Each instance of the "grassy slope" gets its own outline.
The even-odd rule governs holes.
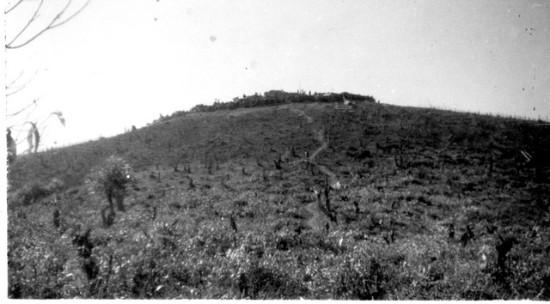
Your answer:
[[[26,297],[88,297],[325,298],[444,299],[467,298],[550,298],[550,291],[542,288],[550,281],[549,246],[550,230],[548,160],[539,160],[538,180],[533,168],[521,166],[520,150],[539,155],[549,155],[549,127],[516,120],[435,110],[367,104],[351,109],[336,109],[334,104],[296,104],[283,106],[208,113],[194,113],[116,137],[21,158],[10,170],[9,215],[9,248],[10,294]],[[89,192],[84,182],[88,172],[112,154],[124,157],[137,169],[138,188],[126,198],[127,212],[117,214],[114,226],[103,228],[98,212],[106,204],[105,199]],[[71,240],[78,228],[92,228],[93,257],[99,266],[98,289],[91,289],[80,268],[81,261]],[[42,182],[55,177],[65,182],[66,190],[23,206],[15,193],[33,180]],[[331,223],[316,205],[316,197],[309,189],[323,187],[327,170],[345,187],[329,193],[338,224]],[[498,235],[515,236],[519,241],[508,254],[505,274],[496,267]],[[320,148],[319,131],[329,145],[316,155],[317,167],[307,168],[304,155]],[[458,240],[469,224],[476,237],[463,248]],[[60,210],[62,225],[57,229],[51,224],[53,209]],[[448,239],[448,227],[452,222],[456,228],[455,239]],[[234,217],[239,231],[232,231],[229,218]],[[274,161],[283,158],[282,170],[275,169]],[[181,172],[187,166],[192,172]]]

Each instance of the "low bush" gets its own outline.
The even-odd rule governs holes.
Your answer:
[[[364,300],[376,300],[383,299],[388,284],[388,280],[381,266],[375,258],[362,257],[349,259],[345,262],[337,278],[336,286],[334,292],[336,298]]]
[[[120,211],[124,211],[123,200],[127,193],[127,186],[134,181],[134,173],[132,168],[127,161],[120,157],[114,156],[110,156],[102,165],[93,170],[88,177],[87,184],[91,186],[91,190],[98,195],[105,195],[109,203],[111,210],[114,210],[113,204],[113,200],[115,200]]]

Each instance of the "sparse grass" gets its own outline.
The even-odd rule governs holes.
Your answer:
[[[548,251],[550,236],[550,186],[546,177],[550,167],[547,159],[540,161],[538,169],[521,163],[520,150],[549,152],[550,147],[547,128],[529,122],[486,116],[365,103],[352,111],[335,110],[334,104],[298,104],[273,107],[190,114],[116,137],[20,158],[9,170],[8,215],[8,285],[10,298],[58,298],[313,299],[550,299],[550,261]],[[135,185],[125,195],[125,212],[119,212],[111,226],[103,226],[99,211],[108,204],[102,191],[91,192],[84,181],[107,175],[97,173],[111,154],[124,158],[134,170]],[[305,166],[305,152],[313,153],[320,145],[313,131],[324,129],[329,145],[315,160],[336,174],[344,188],[330,191],[331,208],[337,216],[337,226],[320,213],[320,225],[307,225],[312,211],[306,207],[317,199],[308,189],[315,185],[322,189],[326,176]],[[519,240],[506,255],[505,270],[497,267],[499,234]],[[82,257],[74,239],[90,228],[91,257]],[[465,246],[458,241],[470,224],[475,237]],[[296,155],[280,162],[280,157],[293,148]],[[453,223],[456,231],[454,239],[448,238],[448,226]],[[86,271],[96,265],[97,275],[89,277]],[[53,225],[54,211],[58,210],[58,225]],[[49,182],[54,178],[61,182],[56,186]],[[494,161],[489,174],[490,156]]]

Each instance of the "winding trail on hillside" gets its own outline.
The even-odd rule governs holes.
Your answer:
[[[321,145],[309,158],[309,162],[314,165],[323,173],[328,176],[330,185],[333,186],[337,181],[336,175],[325,166],[319,164],[315,162],[315,159],[319,153],[328,148],[328,140],[325,140],[324,135],[324,129],[318,130],[320,131],[315,132],[317,136],[316,135],[316,139],[321,143]]]
[[[312,165],[316,166],[318,169],[320,171],[328,177],[330,185],[333,186],[338,182],[335,174],[326,167],[315,162],[316,157],[323,151],[328,148],[328,140],[325,139],[324,132],[323,128],[320,130],[311,130],[315,135],[316,140],[321,144],[308,158],[308,162]],[[319,208],[317,201],[306,204],[306,208],[313,216],[306,220],[306,225],[315,230],[320,230],[322,227],[321,216],[322,212]],[[313,118],[305,113],[305,111],[293,108],[292,107],[291,111],[298,114],[298,116],[305,118],[307,123],[309,124],[313,123]]]
[[[309,160],[310,162],[314,162],[314,161],[318,154],[324,150],[328,147],[328,143],[324,138],[324,130],[322,129],[314,133],[316,133],[316,138],[321,144],[321,146],[310,155]]]

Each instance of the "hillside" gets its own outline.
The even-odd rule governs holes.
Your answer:
[[[9,297],[44,298],[74,297],[95,298],[193,298],[424,299],[550,299],[550,183],[550,127],[538,122],[437,110],[391,106],[372,102],[351,104],[310,102],[179,114],[128,134],[22,157],[9,169],[8,214]],[[90,179],[111,154],[123,158],[133,169],[133,185],[124,199],[125,211],[117,211],[112,225],[106,225],[99,213],[108,205],[106,198],[90,187]]]

